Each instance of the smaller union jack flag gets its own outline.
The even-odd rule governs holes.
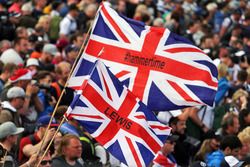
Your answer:
[[[170,132],[172,129],[164,125],[159,122],[153,112],[151,111],[125,87],[121,85],[120,81],[110,72],[102,62],[97,61],[89,76],[89,79],[82,85],[82,89],[79,90],[72,103],[66,113],[66,117],[72,117],[78,121],[90,134],[114,156],[123,163],[129,166],[147,166],[152,160],[157,152],[159,151]]]
[[[163,154],[160,150],[156,155],[154,159],[153,160],[153,167],[177,167],[177,164],[175,160],[171,154],[167,156],[163,155]]]

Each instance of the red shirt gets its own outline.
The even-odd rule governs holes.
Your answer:
[[[32,142],[30,138],[30,136],[25,136],[27,137],[23,137],[20,142],[19,148],[19,152],[18,159],[20,164],[22,164],[26,162],[29,158],[30,157],[26,157],[23,152],[24,145],[25,146],[29,144],[32,144]],[[41,140],[37,135],[37,133],[33,134],[35,140],[35,144],[39,143]]]

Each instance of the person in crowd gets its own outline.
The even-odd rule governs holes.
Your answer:
[[[75,31],[76,33],[77,28],[77,24],[76,20],[78,16],[79,12],[78,8],[77,8],[76,4],[71,4],[69,7],[69,11],[67,15],[64,17],[60,23],[60,30],[59,35],[60,33],[60,38],[63,38],[68,39],[68,35],[70,35],[74,33]]]
[[[239,117],[237,113],[233,112],[229,112],[227,113],[223,116],[223,118],[221,124],[222,128],[218,129],[218,131],[216,133],[222,136],[229,135],[236,135],[239,131],[240,126],[239,121]]]
[[[44,109],[43,111],[39,113],[38,117],[45,116],[43,115],[48,115],[52,113],[55,105],[56,103],[55,97],[52,96],[50,92],[51,88],[52,79],[53,77],[49,71],[39,71],[34,77],[37,83],[36,83],[39,87],[40,89],[38,93],[38,96],[41,102],[43,103]]]
[[[250,111],[248,109],[244,109],[239,112],[239,116],[240,130],[241,131],[247,127],[250,126]]]
[[[16,70],[17,66],[13,63],[8,63],[4,65],[1,73],[0,74],[0,95],[6,83],[15,70]]]
[[[28,39],[24,38],[16,38],[14,42],[14,47],[12,48],[10,48],[4,51],[0,57],[0,59],[4,64],[9,63],[15,63],[17,65],[22,65],[24,64],[24,60],[26,55],[28,51]]]
[[[242,144],[242,148],[241,149],[239,152],[239,160],[243,160],[243,161],[248,158],[250,157],[250,132],[249,134],[250,130],[250,127],[247,127],[241,131],[238,135],[238,137],[240,140]]]
[[[65,166],[79,167],[83,167],[83,162],[84,161],[80,160],[82,152],[82,146],[79,137],[71,134],[68,134],[64,136],[63,137],[59,147],[59,156],[56,157],[52,159],[52,167]]]
[[[158,152],[153,160],[152,165],[149,165],[153,167],[168,166],[176,166],[177,164],[175,159],[172,154],[174,152],[174,148],[176,143],[175,143],[178,139],[179,137],[175,135],[169,135],[166,141],[159,152]]]
[[[56,45],[48,43],[44,45],[42,51],[41,57],[39,59],[39,64],[40,70],[54,71],[54,64],[52,64],[52,61],[54,57],[58,54],[58,50],[56,46]]]
[[[6,40],[1,40],[0,43],[0,55],[6,50],[11,48],[12,46],[11,42],[10,41],[5,39]]]
[[[215,134],[213,131],[209,131],[206,135],[206,138],[202,143],[199,150],[198,151],[195,155],[194,158],[195,161],[199,161],[206,162],[207,158],[207,155],[212,152],[217,151],[220,147],[221,138],[220,136]]]
[[[173,155],[176,160],[177,164],[183,166],[187,166],[189,165],[189,161],[191,157],[191,151],[193,148],[193,147],[187,139],[189,139],[188,138],[185,132],[186,126],[186,120],[179,119],[179,117],[171,117],[169,121],[169,125],[172,129],[172,134],[175,135],[179,136],[178,140],[176,140],[176,144],[174,150]]]
[[[21,119],[20,117],[19,110],[22,108],[25,101],[25,96],[26,98],[25,91],[20,87],[13,87],[8,90],[7,95],[8,100],[2,102],[2,110],[0,113],[0,123],[3,123],[9,121],[13,122],[16,126],[18,126],[22,125]]]
[[[30,156],[36,153],[38,153],[39,150],[42,151],[47,147],[47,145],[50,141],[55,133],[56,129],[54,128],[59,126],[58,125],[53,118],[52,121],[48,130],[47,134],[45,138],[44,137],[47,127],[49,124],[51,117],[49,116],[42,116],[44,117],[40,117],[37,121],[37,130],[35,133],[25,137],[21,138],[20,144],[19,147],[19,153],[18,157],[19,161],[21,164],[25,162]]]
[[[51,90],[51,95],[53,96],[58,100],[62,92],[67,81],[68,77],[69,74],[71,69],[71,65],[68,62],[64,61],[56,65],[55,72],[57,77],[57,81],[52,83],[51,85],[52,89]],[[63,96],[60,102],[60,105],[70,105],[70,104],[73,99],[74,95],[73,90],[69,88],[64,88],[66,89],[65,94],[61,95]]]
[[[45,7],[47,3],[47,0],[34,0],[34,8],[32,12],[32,16],[38,20],[40,17],[40,16],[44,15],[43,10]]]
[[[242,144],[238,137],[234,135],[227,135],[226,137],[225,135],[221,142],[220,149],[220,150],[215,151],[211,153],[207,156],[207,162],[208,166],[220,167],[220,165],[223,160],[225,156],[227,156],[231,155],[235,157],[238,157],[240,149],[241,149],[242,145]]]
[[[33,77],[39,70],[39,63],[37,59],[35,58],[29,58],[26,62],[26,67],[31,73]]]
[[[73,65],[78,55],[78,53],[80,49],[80,48],[77,47],[73,45],[69,45],[65,48],[66,60],[66,61],[70,63],[72,65]]]
[[[17,126],[13,123],[8,121],[0,125],[0,141],[1,153],[4,154],[3,157],[0,157],[1,159],[5,159],[4,160],[0,162],[1,167],[2,166],[9,167],[19,167],[17,159],[14,154],[13,150],[16,151],[16,149],[15,145],[17,144],[18,136],[19,135],[24,131],[24,128],[20,127],[15,127]],[[36,161],[37,155],[34,155],[23,165],[19,166],[21,167],[33,166],[34,165]]]
[[[70,38],[70,43],[74,46],[78,48],[81,48],[85,39],[87,36],[86,34],[83,34],[79,32],[77,32],[73,34]]]
[[[41,162],[38,167],[51,167],[52,165],[52,158],[50,152],[47,152]]]

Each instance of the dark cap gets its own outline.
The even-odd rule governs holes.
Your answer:
[[[77,51],[77,53],[80,49],[74,45],[68,45],[65,49],[66,54],[72,51]]]
[[[165,140],[174,142],[177,141],[179,138],[179,136],[175,135],[169,135],[167,139]]]
[[[48,125],[50,121],[51,117],[46,115],[41,117],[37,120],[37,127],[43,127]],[[50,126],[51,127],[58,127],[58,125],[55,119],[53,118],[51,123]]]

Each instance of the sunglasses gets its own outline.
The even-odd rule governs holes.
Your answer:
[[[43,162],[42,160],[40,164],[44,166],[44,165],[48,164],[46,163],[52,164],[52,161],[50,160],[43,160]]]

